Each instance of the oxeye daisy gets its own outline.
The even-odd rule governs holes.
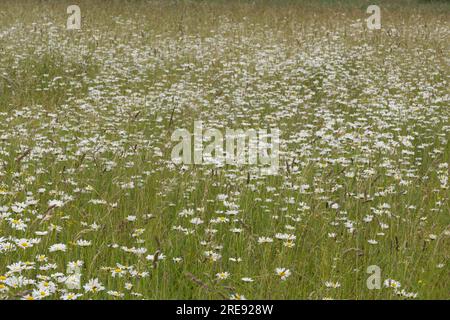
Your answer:
[[[329,288],[338,288],[342,285],[338,282],[326,281],[325,284],[326,287]]]
[[[124,294],[120,292],[116,291],[113,291],[111,290],[107,292],[107,294],[117,298],[121,298],[124,297]]]
[[[24,249],[30,248],[34,246],[33,245],[28,239],[18,239],[17,241],[16,239],[16,244],[19,248]]]
[[[268,18],[261,0],[250,7],[225,4],[211,9],[206,0],[187,7],[174,0],[174,10],[165,10],[165,1],[146,1],[144,6],[123,0],[123,12],[117,16],[111,6],[70,7],[68,26],[54,23],[65,13],[46,1],[28,0],[25,7],[21,1],[1,1],[0,23],[0,299],[205,299],[212,293],[200,288],[209,288],[230,299],[246,298],[238,290],[252,298],[321,299],[337,298],[440,299],[448,297],[447,272],[450,137],[448,34],[450,27],[439,3],[420,6],[420,19],[411,19],[418,6],[395,6],[384,0],[383,7],[348,4],[349,10],[320,1],[313,6],[294,0],[288,11],[275,3]],[[99,21],[86,24],[86,10]],[[298,12],[314,17],[297,23]],[[386,278],[390,275],[404,276],[405,283]],[[183,18],[172,28],[176,14],[183,11]],[[31,3],[46,14],[34,16]],[[379,16],[388,12],[394,24]],[[335,13],[332,27],[328,21],[331,10]]]
[[[268,243],[272,243],[273,241],[273,239],[268,237],[260,237],[258,238],[258,242],[259,244]]]
[[[81,298],[82,294],[78,294],[69,292],[64,294],[61,297],[60,296],[61,300],[77,300],[80,296]]]
[[[195,225],[199,225],[204,223],[204,221],[202,219],[198,218],[194,218],[190,220],[190,223]]]
[[[81,239],[80,239],[76,241],[76,245],[80,246],[81,247],[86,247],[91,246],[92,242],[90,241],[85,240]]]
[[[230,300],[247,300],[245,296],[237,293],[235,293],[230,296]]]
[[[291,274],[291,271],[289,269],[283,268],[276,268],[275,271],[275,273],[279,276],[282,281],[286,280]]]
[[[133,284],[129,283],[125,283],[125,286],[124,284],[125,289],[130,290],[133,288]]]
[[[222,280],[229,278],[230,274],[229,272],[221,272],[216,274],[217,279]]]
[[[384,284],[385,287],[397,289],[401,287],[401,283],[395,280],[391,279],[386,279],[383,284]]]
[[[96,277],[95,279],[91,279],[82,287],[84,288],[86,292],[90,292],[95,293],[101,291],[103,291],[105,288],[98,280]]]
[[[126,274],[126,270],[125,270],[119,266],[115,267],[117,268],[111,268],[111,273],[112,277],[121,277],[125,275]]]
[[[65,252],[67,248],[68,247],[64,244],[60,243],[56,244],[55,244],[51,246],[50,245],[49,252],[51,252],[61,251]]]
[[[49,259],[44,255],[37,255],[36,258],[37,261],[40,262],[45,262]]]

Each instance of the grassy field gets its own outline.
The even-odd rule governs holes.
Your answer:
[[[450,211],[449,191],[450,131],[450,3],[446,1],[212,1],[3,1],[0,5],[0,297],[14,299],[449,299]],[[281,141],[278,175],[259,175],[258,166],[177,165],[171,160],[172,133],[181,127],[193,132],[194,121],[202,121],[204,128],[280,129]],[[81,30],[66,30],[67,6],[76,3],[81,7]],[[371,4],[380,5],[382,30],[367,30],[367,8]],[[381,288],[370,290],[367,285],[370,265],[380,271]],[[81,284],[77,287],[77,274],[81,274]]]

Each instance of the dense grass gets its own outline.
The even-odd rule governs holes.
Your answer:
[[[381,1],[382,30],[368,31],[365,24],[367,1],[78,1],[82,14],[82,30],[65,30],[67,1],[23,1],[2,1],[0,12],[0,266],[0,294],[5,298],[60,298],[69,292],[82,294],[81,299],[223,299],[243,295],[249,299],[406,299],[416,292],[419,299],[449,299],[449,199],[448,180],[450,155],[449,56],[449,2]],[[203,120],[205,128],[279,128],[282,134],[281,167],[277,176],[261,176],[254,167],[175,166],[170,158],[172,132],[179,127],[192,131],[195,120]],[[66,287],[67,263],[82,260],[82,285],[96,277],[106,289],[95,293]],[[383,278],[401,282],[401,288],[367,289],[368,266],[379,265]],[[293,273],[283,281],[274,271],[282,266]],[[49,250],[53,244],[66,244],[66,252]],[[20,243],[40,239],[32,246],[21,248]],[[228,279],[218,280],[219,272],[230,272]],[[259,244],[260,237],[270,237],[274,242]],[[277,234],[289,234],[292,240],[277,239]],[[189,222],[196,217],[204,222],[198,225]],[[89,241],[89,246],[79,246],[81,239]],[[240,280],[249,276],[254,282]]]

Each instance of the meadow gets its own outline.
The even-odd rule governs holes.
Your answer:
[[[267,1],[71,1],[3,0],[0,5],[0,298],[5,299],[450,299],[450,211],[449,190],[450,132],[450,3],[446,1]],[[276,175],[261,175],[259,165],[185,165],[172,162],[172,133],[181,127],[193,132],[194,121],[202,121],[205,128],[280,129],[279,169]],[[81,10],[81,30],[67,30],[67,6],[77,4]],[[377,4],[381,9],[381,30],[367,30],[368,5]]]

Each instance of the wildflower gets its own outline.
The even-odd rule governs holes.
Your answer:
[[[131,290],[133,287],[134,286],[130,283],[125,283],[124,287],[126,288],[124,289]]]
[[[79,274],[72,274],[68,276],[65,279],[64,283],[68,290],[76,289],[80,289],[81,287],[81,275]]]
[[[11,218],[7,220],[10,222],[11,229],[12,228],[16,230],[23,231],[27,228],[27,226],[22,219],[13,219]]]
[[[91,241],[83,240],[84,239],[80,239],[76,241],[76,245],[80,246],[81,247],[86,247],[91,246],[92,242],[91,244]]]
[[[91,292],[95,293],[101,291],[102,291],[106,288],[102,286],[102,285],[98,280],[97,278],[93,279],[90,279],[87,284],[86,284],[82,287],[84,288],[86,292]]]
[[[385,287],[397,289],[401,287],[400,281],[399,283],[398,281],[391,279],[386,279],[383,284],[384,284]]]
[[[202,219],[198,218],[194,218],[190,220],[190,224],[191,223],[195,225],[199,225],[204,223],[204,221]]]
[[[7,266],[7,269],[9,269],[9,273],[21,273],[22,271],[27,269],[27,265],[24,263],[20,261],[21,262],[13,263]]]
[[[68,262],[67,267],[67,272],[70,273],[79,273],[81,268],[84,264],[84,262],[80,260],[76,260],[78,261],[74,261]]]
[[[55,244],[51,246],[50,245],[49,252],[51,252],[61,251],[65,252],[67,248],[68,247],[64,244],[58,243],[60,244]]]
[[[32,291],[32,294],[31,294],[34,300],[40,300],[49,296],[50,296],[50,294],[49,290],[42,288],[44,289],[36,289]]]
[[[111,290],[106,293],[112,296],[117,298],[121,298],[124,297],[124,294],[117,291],[113,291]]]
[[[325,285],[328,288],[337,288],[341,287],[341,284],[339,282],[335,282],[327,281],[326,280]]]
[[[126,273],[126,271],[122,268],[123,267],[119,265],[116,268],[112,268],[111,273],[112,277],[117,277],[115,276],[121,277],[125,275]]]
[[[221,272],[216,274],[217,279],[222,280],[229,278],[230,274],[229,272]]]
[[[179,216],[182,217],[190,216],[194,215],[194,210],[190,209],[185,209],[179,213]]]
[[[283,240],[294,241],[296,238],[296,236],[291,234],[281,233],[277,233],[275,236],[276,239]]]
[[[162,253],[158,253],[160,254],[152,255],[148,255],[147,254],[146,259],[150,261],[154,261],[156,257],[157,261],[162,260],[163,260],[167,257]]]
[[[59,298],[62,300],[77,300],[80,296],[81,298],[82,294],[78,294],[69,292],[64,294]]]
[[[289,269],[283,268],[276,268],[275,271],[276,274],[280,277],[282,281],[286,280],[291,274],[291,271]]]
[[[40,262],[45,262],[49,259],[44,255],[37,255],[36,258],[37,261]]]
[[[27,239],[19,239],[15,241],[17,246],[22,249],[25,249],[33,247],[33,243]]]
[[[245,296],[237,293],[235,293],[230,296],[230,300],[247,300]]]
[[[210,261],[215,262],[221,259],[222,256],[219,254],[215,252],[211,251],[207,251],[204,253],[205,255]]]
[[[258,242],[259,244],[266,243],[272,243],[273,241],[273,239],[268,237],[260,237],[258,238]]]
[[[296,245],[295,244],[293,241],[289,240],[284,242],[283,243],[283,244],[285,247],[292,248]]]
[[[54,207],[58,208],[63,206],[64,204],[64,202],[59,200],[51,200],[48,202],[48,206],[50,207]]]
[[[403,289],[401,290],[397,290],[395,287],[394,291],[398,295],[408,299],[413,299],[417,298],[418,294],[413,292],[407,292],[407,291]]]

